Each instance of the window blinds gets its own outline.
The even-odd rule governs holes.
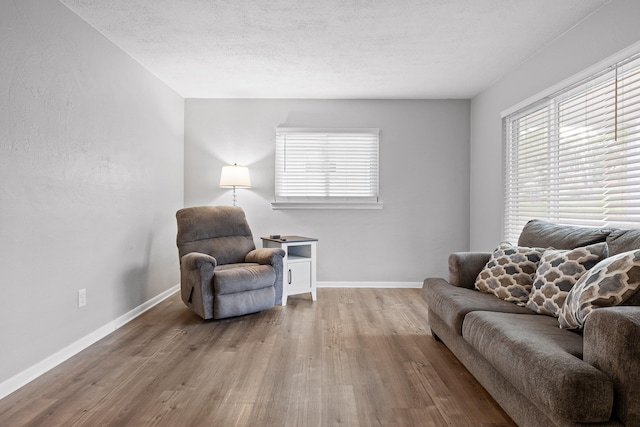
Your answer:
[[[554,95],[548,97],[504,118],[503,123],[505,146],[505,217],[504,226],[505,240],[516,241],[525,223],[530,219],[537,218],[568,225],[588,225],[602,227],[640,227],[640,55],[636,55]]]
[[[275,202],[331,202],[349,203],[376,202],[378,198],[378,129],[313,129],[278,127],[276,132]]]

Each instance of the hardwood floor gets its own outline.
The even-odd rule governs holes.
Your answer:
[[[256,314],[220,321],[203,321],[184,307],[177,294],[97,343],[0,401],[0,426],[337,426],[511,426],[515,425],[442,343],[436,342],[429,334],[426,306],[418,289],[324,289],[318,289],[318,301],[312,302],[309,295],[291,296],[287,305]]]

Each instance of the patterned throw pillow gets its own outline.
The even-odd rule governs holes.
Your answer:
[[[568,293],[584,273],[608,256],[608,248],[607,243],[603,242],[570,250],[547,249],[543,255],[536,271],[528,302],[526,306],[537,313],[558,317]]]
[[[538,264],[545,249],[514,246],[508,243],[502,243],[492,254],[488,262],[478,276],[475,283],[475,288],[481,292],[490,293],[506,301],[523,303],[528,300],[530,291]]]
[[[623,305],[626,301],[631,300],[640,288],[640,249],[617,254],[603,260],[582,276],[569,293],[566,299],[565,304],[560,313],[559,320],[560,327],[564,329],[582,329],[586,320],[591,312],[596,308]]]

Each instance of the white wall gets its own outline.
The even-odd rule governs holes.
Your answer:
[[[444,276],[447,271],[447,256],[451,251],[468,249],[469,175],[469,100],[408,101],[382,100],[209,100],[187,99],[185,111],[185,206],[232,204],[232,190],[218,188],[221,166],[236,162],[250,167],[253,189],[238,191],[239,204],[246,212],[258,247],[261,243],[258,237],[270,234],[296,234],[318,238],[318,280],[325,282],[356,282],[419,283],[427,276]],[[270,203],[273,199],[275,128],[279,123],[315,127],[380,127],[380,194],[385,207],[381,210],[272,210]]]
[[[56,0],[0,1],[0,286],[3,292],[0,301],[0,384],[178,283],[179,276],[175,243],[175,211],[183,205],[183,123],[184,100]],[[77,290],[87,288],[88,306],[77,309]]]
[[[503,202],[503,187],[502,174],[503,162],[501,116],[502,111],[556,84],[609,57],[640,40],[640,26],[637,21],[640,16],[640,3],[636,0],[614,0],[605,6],[514,70],[508,73],[497,83],[474,98],[471,102],[471,181],[470,244],[471,250],[491,250],[502,238]]]

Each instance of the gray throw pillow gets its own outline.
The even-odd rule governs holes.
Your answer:
[[[537,268],[528,301],[526,306],[537,313],[558,317],[569,292],[580,278],[585,273],[608,255],[608,244],[604,242],[569,250],[546,249]]]
[[[530,291],[538,264],[545,249],[514,246],[508,243],[501,243],[493,253],[485,266],[476,279],[475,288],[481,292],[490,293],[501,299],[512,302],[523,303],[528,300]]]
[[[597,308],[623,305],[628,301],[638,301],[634,297],[640,289],[640,249],[617,254],[603,260],[582,276],[566,297],[565,304],[560,313],[559,320],[560,327],[564,329],[582,329],[588,316]]]

